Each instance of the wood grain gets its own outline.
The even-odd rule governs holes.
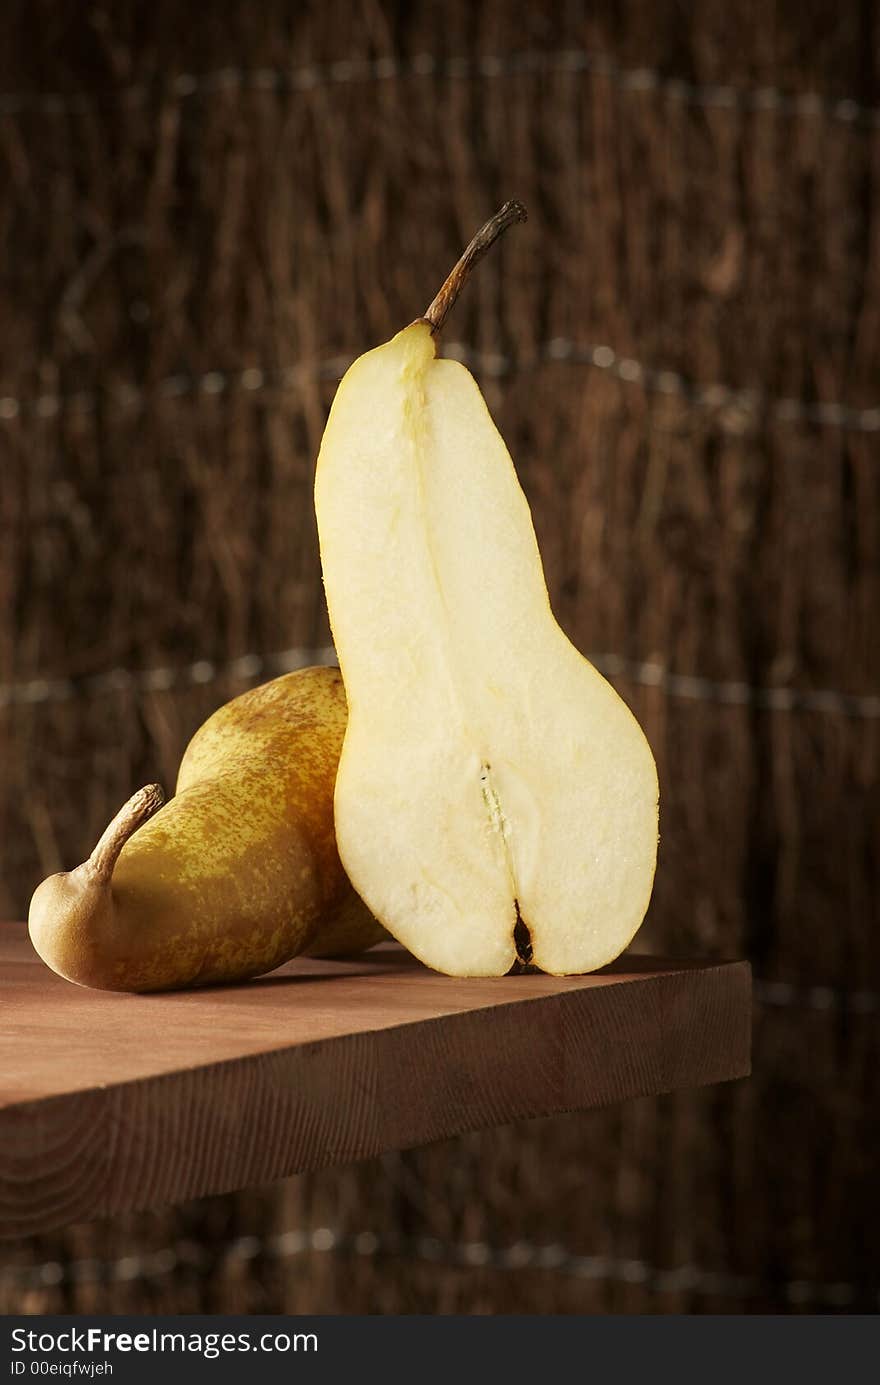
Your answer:
[[[604,1105],[643,1095],[737,1078],[749,1073],[750,971],[744,962],[688,963],[629,955],[601,974],[561,979],[538,975],[462,980],[431,973],[394,945],[348,960],[296,959],[271,976],[245,985],[147,997],[82,990],[56,977],[34,955],[22,926],[0,928],[0,972],[3,996],[0,1029],[0,1235],[16,1237],[126,1210],[160,1205],[273,1180],[306,1169],[347,1162],[526,1117]]]

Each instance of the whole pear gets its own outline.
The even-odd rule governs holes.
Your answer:
[[[364,949],[385,935],[350,886],[336,850],[333,816],[333,788],[348,712],[339,669],[319,666],[290,673],[239,696],[215,712],[194,735],[181,760],[175,796],[164,806],[160,786],[148,785],[133,796],[107,828],[88,860],[70,872],[52,875],[38,885],[29,908],[29,933],[36,951],[53,970],[75,983],[100,989],[141,992],[242,980],[269,971],[307,948],[325,954]]]

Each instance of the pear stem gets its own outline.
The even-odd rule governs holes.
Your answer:
[[[440,290],[424,314],[423,320],[429,323],[433,336],[440,332],[447,316],[457,299],[472,269],[509,226],[527,220],[527,213],[523,204],[515,200],[510,200],[478,231],[447,278]]]
[[[100,883],[109,885],[116,862],[123,847],[136,830],[162,806],[165,800],[163,790],[159,784],[148,784],[136,792],[122,807],[105,830],[86,863],[87,871]]]

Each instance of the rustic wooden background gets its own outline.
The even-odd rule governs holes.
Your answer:
[[[2,914],[21,917],[38,877],[81,860],[117,803],[148,777],[171,782],[186,738],[218,703],[279,669],[329,656],[310,492],[313,463],[333,386],[348,359],[420,313],[469,234],[507,195],[524,199],[532,216],[480,270],[450,324],[449,349],[467,353],[516,460],[533,508],[557,615],[642,718],[658,758],[662,789],[662,859],[643,949],[750,957],[756,973],[755,1077],[748,1083],[512,1128],[168,1212],[86,1227],[3,1250],[0,1310],[693,1311],[876,1309],[878,990],[878,584],[880,580],[880,113],[877,6],[866,0],[681,5],[634,0],[513,6],[464,0],[202,6],[12,0],[0,21],[0,489],[0,653]]]

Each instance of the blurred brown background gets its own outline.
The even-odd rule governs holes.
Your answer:
[[[185,740],[218,703],[282,668],[330,657],[309,488],[327,407],[346,361],[420,313],[473,229],[508,195],[524,199],[532,215],[479,270],[447,329],[447,350],[467,354],[516,461],[533,509],[557,616],[642,718],[659,762],[662,860],[640,950],[750,957],[757,979],[754,1076],[749,1082],[474,1135],[443,1146],[3,1248],[0,1309],[38,1311],[595,1312],[876,1309],[878,988],[878,583],[880,579],[880,131],[877,6],[866,0],[681,4],[629,0],[513,6],[465,0],[197,6],[12,0],[0,21],[0,233],[2,237],[0,649],[2,915],[21,918],[38,877],[81,860],[118,803],[150,777],[171,784]]]

